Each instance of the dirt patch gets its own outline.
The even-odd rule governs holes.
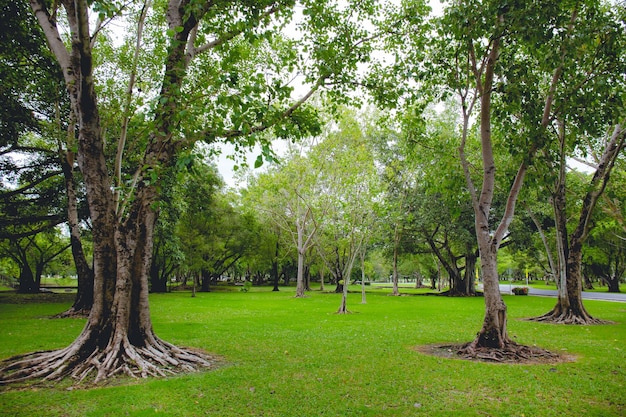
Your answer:
[[[577,359],[572,355],[565,355],[559,354],[535,347],[519,345],[502,349],[488,348],[476,348],[474,354],[470,355],[463,352],[463,348],[468,344],[437,344],[433,345],[423,345],[413,348],[417,351],[423,354],[450,359],[454,359],[493,363],[520,364],[553,364],[573,362]]]

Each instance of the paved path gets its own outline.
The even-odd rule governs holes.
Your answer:
[[[598,300],[620,302],[626,302],[626,293],[591,292],[587,292],[583,291],[582,296],[584,300]],[[537,296],[556,297],[558,294],[557,290],[547,290],[535,289],[529,286],[529,295]],[[511,294],[511,289],[520,285],[500,284],[500,292],[503,294]]]

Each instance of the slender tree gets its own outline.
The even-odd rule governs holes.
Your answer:
[[[577,8],[560,10],[560,5],[535,4],[529,5],[510,5],[497,2],[482,2],[467,4],[453,3],[441,20],[442,28],[447,28],[452,47],[445,50],[443,67],[449,69],[447,82],[460,99],[462,114],[462,137],[459,152],[461,163],[472,202],[484,289],[486,310],[482,327],[476,338],[461,349],[461,353],[474,357],[480,349],[497,349],[516,353],[520,348],[507,334],[507,308],[500,294],[497,261],[498,250],[512,222],[518,197],[531,162],[542,144],[545,129],[552,123],[551,114],[556,89],[560,82],[564,67],[563,55],[566,48],[566,42],[557,45],[557,59],[546,64],[552,77],[535,96],[543,110],[529,114],[534,121],[533,127],[526,132],[526,136],[534,139],[521,144],[519,165],[509,185],[500,221],[493,224],[494,197],[497,185],[496,169],[498,165],[494,145],[494,127],[491,120],[494,113],[506,119],[510,108],[499,103],[519,102],[520,79],[504,77],[509,68],[515,68],[515,60],[525,57],[525,45],[546,37],[557,28],[565,31],[565,40],[572,36],[572,29],[577,16]],[[474,178],[467,152],[470,120],[474,106],[478,106],[478,119],[482,172],[478,179]]]
[[[624,147],[626,132],[619,123],[614,128],[606,144],[605,149],[591,180],[588,185],[588,190],[583,199],[578,220],[572,233],[568,233],[567,224],[565,217],[565,162],[561,164],[561,168],[556,195],[553,197],[557,232],[557,241],[559,292],[557,303],[551,311],[532,320],[545,321],[569,324],[598,324],[604,321],[592,317],[584,307],[582,299],[582,268],[583,246],[589,235],[592,224],[593,211],[609,180],[611,172],[617,158]]]
[[[623,52],[626,41],[626,32],[622,23],[624,16],[623,8],[613,9],[599,2],[583,2],[575,9],[568,31],[576,33],[562,50],[563,70],[567,76],[561,84],[561,92],[556,95],[551,117],[555,122],[553,152],[545,151],[544,165],[552,169],[553,184],[551,193],[556,229],[557,275],[559,294],[557,304],[553,310],[535,320],[574,324],[589,324],[602,322],[586,312],[582,300],[582,267],[583,247],[593,226],[593,213],[606,187],[617,159],[624,150],[624,100],[612,98],[624,96],[626,89],[623,78],[617,75],[626,71],[626,56]],[[580,212],[573,227],[568,220],[567,201],[567,159],[571,152],[582,149],[595,155],[595,169],[580,204]]]

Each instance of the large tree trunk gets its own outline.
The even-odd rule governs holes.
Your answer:
[[[476,295],[476,289],[475,282],[477,278],[475,275],[475,270],[477,258],[474,254],[466,254],[465,258],[464,281],[464,295],[468,296],[472,296]]]
[[[512,342],[507,335],[507,308],[500,293],[497,269],[497,247],[490,242],[486,245],[481,245],[481,265],[483,276],[485,307],[486,307],[483,325],[476,338],[467,347],[468,351],[474,350],[478,347],[503,349]]]
[[[619,281],[619,277],[615,276],[611,276],[613,277],[607,277],[603,279],[606,284],[607,282],[608,292],[611,293],[620,293]]]
[[[167,285],[168,281],[166,273],[161,274],[162,270],[156,262],[152,262],[150,269],[150,291],[154,293],[163,293],[167,292]]]

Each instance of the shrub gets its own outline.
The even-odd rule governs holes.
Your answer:
[[[252,286],[252,282],[246,280],[243,285],[240,289],[241,292],[248,292]]]
[[[516,287],[512,289],[513,294],[518,295],[528,295],[528,288],[526,287]]]

